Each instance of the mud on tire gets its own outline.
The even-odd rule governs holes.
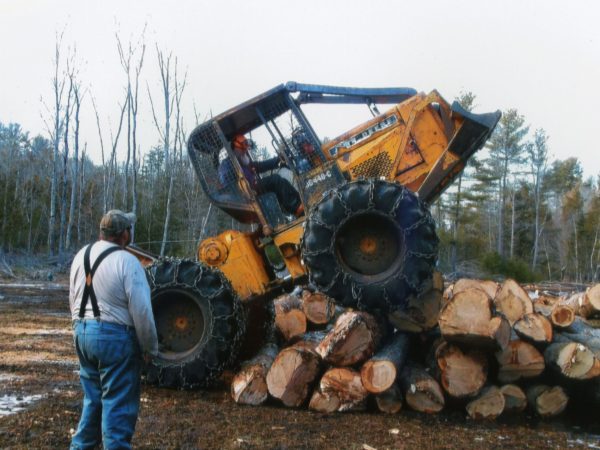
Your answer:
[[[245,330],[244,313],[239,299],[227,280],[219,271],[190,260],[169,258],[160,260],[147,268],[146,272],[151,291],[151,298],[159,342],[159,356],[146,365],[144,372],[146,381],[161,386],[189,388],[210,386],[226,367],[233,363],[237,355]]]
[[[437,258],[438,240],[435,230],[435,224],[426,205],[417,198],[414,193],[400,185],[380,180],[360,180],[343,185],[327,193],[322,200],[313,207],[307,219],[302,244],[303,259],[309,270],[311,281],[321,290],[343,305],[366,310],[387,312],[405,308],[408,297],[422,292],[429,284]]]

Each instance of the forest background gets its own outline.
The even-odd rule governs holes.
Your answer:
[[[94,88],[79,76],[81,61],[74,46],[64,44],[61,33],[57,37],[49,85],[40,87],[45,130],[26,130],[6,117],[0,127],[0,270],[11,273],[14,260],[65,266],[78,248],[97,238],[99,219],[104,211],[115,208],[136,212],[138,219],[134,230],[136,245],[162,255],[194,257],[198,242],[223,230],[246,228],[211,205],[202,191],[187,155],[186,138],[191,130],[185,129],[181,106],[186,100],[187,71],[182,71],[175,54],[146,44],[144,35],[124,43],[116,33],[114,42],[121,66],[122,94],[113,111],[98,111]],[[448,276],[510,276],[522,281],[539,280],[597,282],[600,276],[600,175],[585,177],[578,158],[551,159],[548,136],[543,128],[530,129],[527,118],[516,107],[503,111],[502,119],[484,150],[473,157],[464,173],[432,207],[441,243],[438,267]],[[147,103],[156,134],[154,145],[141,147],[138,129],[140,100]],[[80,137],[81,111],[86,107],[94,111],[96,136]],[[477,93],[466,91],[455,98],[470,111],[477,105]],[[160,79],[159,89],[151,88],[146,79],[151,76]],[[89,157],[93,152],[102,156],[98,162]],[[196,112],[195,123],[207,120]],[[102,118],[112,114],[112,123]]]

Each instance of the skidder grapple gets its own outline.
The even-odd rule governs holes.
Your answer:
[[[450,106],[436,91],[426,94],[407,88],[351,88],[290,83],[278,86],[199,125],[189,136],[188,151],[202,188],[213,204],[247,226],[249,232],[226,230],[201,242],[197,252],[197,261],[145,258],[161,352],[147,368],[147,380],[166,386],[186,387],[207,386],[229,365],[235,362],[242,344],[258,337],[266,317],[247,306],[267,303],[280,293],[307,282],[342,305],[384,314],[404,309],[410,296],[416,296],[429,286],[437,258],[438,239],[428,207],[464,168],[469,157],[484,145],[500,118],[500,113],[472,114],[455,102]],[[250,155],[255,162],[277,155],[281,162],[275,172],[287,180],[299,194],[304,212],[296,215],[285,212],[275,193],[249,180],[230,142],[240,133],[252,141]],[[372,118],[332,139],[318,135],[317,122],[308,122],[311,111],[327,124],[336,123],[346,109],[355,110],[362,103]],[[378,105],[395,105],[380,114]],[[273,173],[256,173],[259,179]]]

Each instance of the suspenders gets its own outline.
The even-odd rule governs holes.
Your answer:
[[[93,244],[90,244],[86,249],[84,255],[84,267],[86,278],[84,289],[79,312],[79,319],[84,317],[87,304],[89,298],[91,302],[94,316],[94,318],[99,319],[100,317],[100,313],[96,297],[93,286],[92,279],[99,265],[109,254],[122,249],[118,246],[110,247],[100,254],[94,263],[94,264],[90,269],[90,254]]]

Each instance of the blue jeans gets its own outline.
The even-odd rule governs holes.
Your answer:
[[[103,441],[105,449],[131,448],[130,444],[134,431],[139,409],[140,391],[140,376],[141,356],[134,328],[112,323],[92,320],[74,322],[74,341],[80,364],[80,380],[84,394],[83,409],[77,431],[71,442],[71,449],[82,449],[93,448]]]

